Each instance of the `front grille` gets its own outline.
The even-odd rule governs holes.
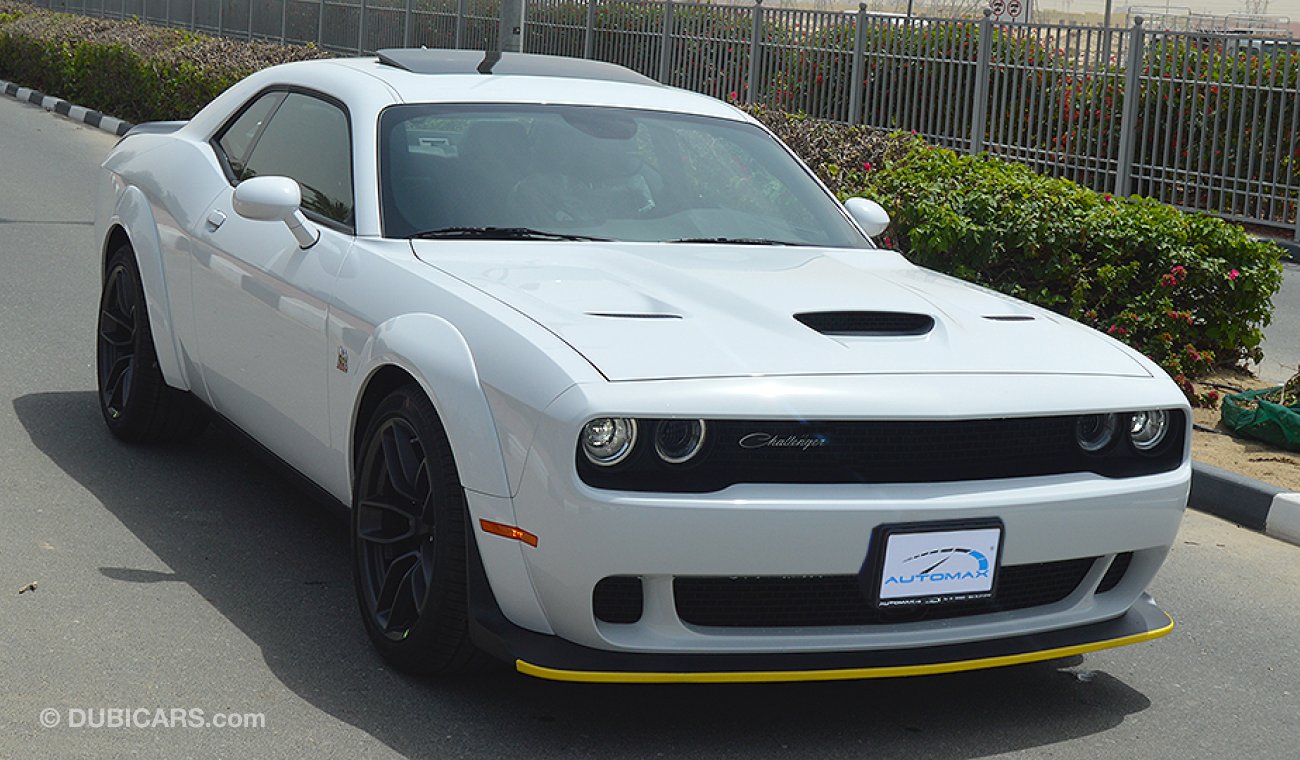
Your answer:
[[[1075,591],[1097,558],[1080,559],[1001,567],[993,599],[949,604],[934,608],[923,606],[878,610],[866,599],[858,575],[776,577],[679,577],[673,580],[677,614],[685,622],[698,626],[759,628],[803,626],[814,627],[886,624],[951,618],[1046,605],[1063,600]]]
[[[643,591],[641,579],[635,576],[610,576],[597,583],[593,591],[593,610],[596,619],[609,623],[631,624],[640,620],[643,608]]]
[[[812,312],[796,314],[795,319],[811,329],[826,335],[871,337],[892,336],[915,336],[927,334],[933,329],[935,322],[929,315],[912,313],[873,311],[835,311],[831,312]]]
[[[738,483],[902,483],[966,481],[1090,472],[1107,477],[1129,477],[1173,470],[1181,463],[1185,428],[1181,411],[1171,411],[1170,433],[1153,453],[1138,453],[1122,438],[1101,452],[1091,454],[1080,450],[1076,437],[1077,416],[934,421],[855,421],[707,420],[708,435],[703,452],[681,465],[661,461],[645,435],[625,462],[610,468],[591,464],[578,448],[576,464],[581,479],[592,487],[621,490],[695,493],[716,491]],[[639,419],[640,429],[653,432],[659,419]]]
[[[1133,552],[1127,552],[1116,555],[1100,583],[1096,593],[1104,593],[1116,587],[1123,578],[1128,569],[1133,557]]]

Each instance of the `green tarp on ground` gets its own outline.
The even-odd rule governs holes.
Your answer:
[[[1272,388],[1256,390],[1225,396],[1222,406],[1222,421],[1226,427],[1238,434],[1258,439],[1294,451],[1300,451],[1300,401],[1291,406],[1285,406],[1263,398],[1272,394],[1275,398],[1281,386]]]

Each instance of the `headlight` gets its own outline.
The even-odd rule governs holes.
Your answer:
[[[637,425],[635,419],[623,418],[597,418],[587,423],[582,430],[581,441],[584,453],[592,463],[601,466],[612,466],[624,460],[632,451],[636,441]]]
[[[1117,418],[1115,414],[1107,414],[1087,415],[1079,417],[1076,427],[1076,438],[1079,446],[1084,452],[1095,453],[1105,448],[1112,442],[1117,426]]]
[[[1129,434],[1133,446],[1140,451],[1146,452],[1155,448],[1164,440],[1169,427],[1169,413],[1164,410],[1139,411],[1132,415]]]
[[[656,426],[654,439],[656,452],[663,461],[672,464],[684,463],[694,457],[703,447],[707,429],[704,420],[662,420]]]

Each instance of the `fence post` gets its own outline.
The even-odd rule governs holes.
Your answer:
[[[859,3],[855,21],[855,41],[852,66],[852,73],[849,108],[849,124],[858,124],[862,122],[862,104],[865,84],[864,80],[865,68],[866,22],[866,3]]]
[[[218,36],[224,36],[224,10],[225,0],[218,0],[218,19],[217,30]]]
[[[986,7],[983,11],[983,18],[980,22],[980,32],[975,79],[975,89],[972,113],[971,154],[983,152],[987,126],[987,112],[991,65],[992,26],[992,10]]]
[[[247,20],[247,40],[251,42],[253,40],[254,10],[254,3],[250,0],[248,9]]]
[[[674,0],[667,0],[664,4],[663,23],[661,42],[660,60],[658,82],[666,84],[670,78],[671,70],[673,16]]]
[[[189,29],[192,33],[196,30],[197,20],[196,16],[197,12],[197,0],[191,0],[191,11]]]
[[[367,4],[367,0],[360,0],[360,15],[358,27],[358,33],[357,52],[360,56],[364,51],[364,47],[366,28]]]
[[[287,11],[290,0],[281,0],[281,19],[280,44],[285,44],[287,37]]]
[[[583,55],[584,59],[590,59],[594,57],[594,36],[596,12],[596,0],[587,0],[584,38]]]
[[[1122,108],[1119,127],[1120,132],[1117,162],[1116,180],[1114,195],[1121,198],[1127,197],[1131,191],[1132,160],[1134,149],[1134,137],[1140,94],[1140,76],[1145,44],[1143,24],[1143,18],[1138,16],[1133,19],[1126,66]]]
[[[404,8],[403,33],[403,47],[410,48],[412,45],[412,0],[406,0]]]
[[[466,25],[467,5],[468,0],[458,0],[455,32],[454,47],[462,50]]]
[[[762,45],[764,26],[764,9],[762,5],[762,0],[756,0],[752,15],[752,23],[749,68],[744,103],[751,106],[755,101],[756,94],[760,83],[762,55],[763,51]]]

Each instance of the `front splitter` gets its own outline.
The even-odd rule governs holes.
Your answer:
[[[745,683],[848,680],[920,676],[1000,667],[1063,658],[1153,640],[1171,633],[1175,623],[1146,593],[1126,613],[1114,619],[1066,629],[996,639],[920,648],[844,652],[700,653],[631,653],[595,649],[517,627],[504,617],[491,594],[471,540],[470,598],[472,635],[477,646],[514,664],[520,673],[551,680],[600,683]]]

